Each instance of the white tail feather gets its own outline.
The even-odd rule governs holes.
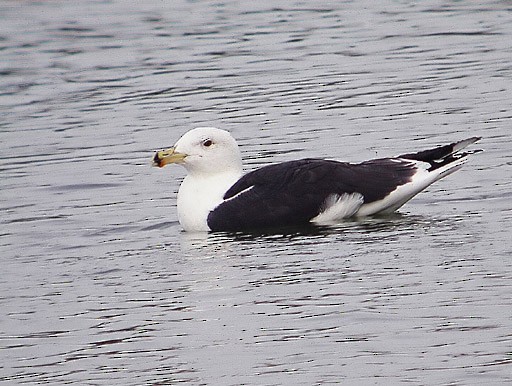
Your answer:
[[[463,157],[432,171],[428,171],[430,164],[419,161],[415,161],[417,168],[416,174],[412,177],[411,181],[398,187],[383,199],[362,205],[355,215],[361,217],[382,213],[391,213],[402,206],[417,194],[439,179],[443,178],[460,169],[467,159]]]

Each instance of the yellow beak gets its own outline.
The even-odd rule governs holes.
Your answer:
[[[170,163],[178,164],[183,162],[183,161],[187,155],[182,153],[177,152],[174,147],[156,152],[153,158],[153,166],[162,167]]]

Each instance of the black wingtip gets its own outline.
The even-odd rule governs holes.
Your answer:
[[[458,159],[462,158],[480,151],[481,150],[473,150],[462,152],[460,151],[483,138],[481,137],[475,136],[460,141],[415,153],[405,154],[398,157],[401,158],[415,160],[429,163],[432,168],[428,170],[434,170],[442,166],[450,163]]]
[[[456,142],[451,144],[452,148],[451,154],[457,153],[459,151],[476,142],[482,139],[482,137],[480,137],[474,136],[476,137],[472,137]]]

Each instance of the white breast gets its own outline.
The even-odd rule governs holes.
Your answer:
[[[185,231],[209,231],[210,229],[207,224],[207,218],[209,213],[223,201],[223,197],[225,193],[240,177],[240,173],[220,173],[212,176],[196,175],[187,175],[179,188],[177,200],[178,217],[181,225]]]

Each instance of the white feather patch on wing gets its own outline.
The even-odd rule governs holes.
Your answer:
[[[253,188],[254,188],[254,185],[253,185],[239,192],[233,196],[229,198],[224,200],[224,202],[230,201],[240,196],[249,191]]]
[[[342,219],[350,217],[354,215],[364,202],[363,195],[359,193],[332,194],[328,196],[322,206],[321,212],[310,221],[317,224],[325,224],[325,225],[334,223]]]

